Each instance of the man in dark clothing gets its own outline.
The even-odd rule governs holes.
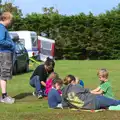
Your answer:
[[[33,92],[33,95],[35,95],[39,98],[42,98],[44,96],[44,92],[46,84],[46,80],[51,72],[55,71],[54,70],[55,63],[52,59],[48,58],[47,59],[44,64],[38,66],[33,73],[30,79],[30,85],[35,88],[35,92]]]

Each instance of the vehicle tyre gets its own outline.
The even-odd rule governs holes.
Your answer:
[[[29,62],[27,62],[25,66],[25,72],[29,72]]]

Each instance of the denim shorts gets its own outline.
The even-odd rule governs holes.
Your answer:
[[[13,56],[11,52],[0,52],[0,80],[8,80],[12,79],[12,75],[13,65]]]

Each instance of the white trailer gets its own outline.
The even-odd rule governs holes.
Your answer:
[[[29,57],[38,56],[39,55],[38,46],[38,37],[36,32],[32,31],[12,31],[9,33],[17,33],[20,39],[20,42],[24,45],[28,52],[29,56]]]

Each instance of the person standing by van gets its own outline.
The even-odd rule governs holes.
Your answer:
[[[12,15],[10,12],[5,12],[1,14],[0,19],[0,82],[2,94],[2,96],[0,100],[0,102],[11,104],[14,103],[15,99],[10,97],[10,96],[7,95],[7,80],[10,80],[12,77],[12,71],[13,59],[13,55],[15,47],[15,46],[11,38],[10,37],[8,32],[6,28],[7,27],[11,24],[13,16]]]
[[[30,79],[30,84],[34,89],[35,87],[35,92],[33,92],[33,95],[38,97],[38,99],[42,98],[45,94],[46,81],[48,77],[54,70],[55,63],[54,60],[53,60],[48,57],[44,64],[39,65],[35,70],[32,75]]]

